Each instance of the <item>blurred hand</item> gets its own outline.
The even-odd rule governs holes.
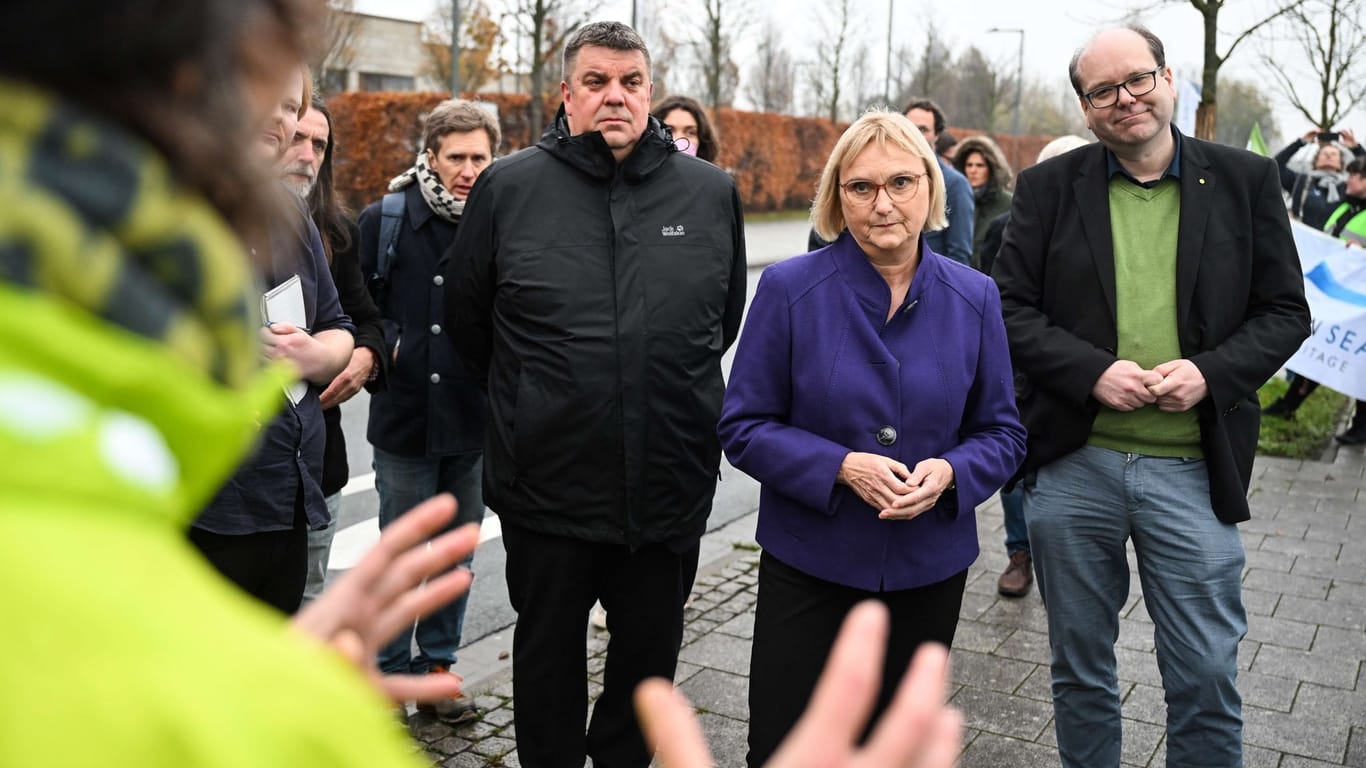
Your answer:
[[[807,710],[769,762],[766,768],[952,768],[961,749],[962,716],[944,704],[948,681],[948,651],[942,646],[928,643],[919,649],[891,704],[863,747],[857,743],[874,705],[881,684],[882,663],[889,623],[886,607],[871,601],[856,606],[846,619]],[[656,678],[643,682],[635,692],[636,709],[646,738],[664,768],[708,768],[714,765],[693,708],[666,680]]]
[[[891,509],[880,512],[879,517],[883,519],[894,519],[909,520],[934,507],[944,492],[953,485],[955,474],[952,466],[948,461],[941,458],[930,458],[918,462],[904,483],[911,488],[910,492],[894,500]]]
[[[860,498],[879,511],[889,511],[896,500],[913,489],[903,480],[911,475],[911,471],[903,463],[877,454],[858,452],[850,452],[844,459],[837,474],[836,482],[850,487]]]
[[[375,664],[379,648],[420,619],[467,591],[473,575],[466,569],[447,570],[469,557],[478,544],[479,526],[470,524],[426,542],[453,519],[456,507],[454,497],[443,493],[413,508],[384,529],[380,541],[349,572],[292,618],[294,627],[329,645],[351,661],[393,701],[432,701],[460,694],[460,679],[457,675],[382,675]]]
[[[1342,128],[1338,130],[1342,143],[1349,148],[1353,149],[1358,145],[1354,132],[1350,129]]]
[[[1155,396],[1157,405],[1160,410],[1170,412],[1186,412],[1208,395],[1208,387],[1203,375],[1195,364],[1185,358],[1162,363],[1154,368],[1154,372],[1162,377],[1161,381],[1147,388]]]
[[[1117,360],[1102,374],[1093,387],[1092,394],[1101,403],[1117,411],[1131,411],[1156,401],[1156,397],[1147,389],[1163,380],[1161,375],[1153,371],[1143,369],[1131,360]]]
[[[376,362],[373,350],[367,347],[357,346],[353,351],[348,365],[334,378],[320,395],[321,407],[327,409],[336,406],[352,398],[367,382]]]

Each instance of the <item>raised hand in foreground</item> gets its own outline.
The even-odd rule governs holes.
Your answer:
[[[891,704],[865,744],[857,744],[877,697],[889,621],[884,605],[869,601],[856,606],[846,619],[807,710],[771,760],[766,768],[829,768],[833,766],[868,768],[951,768],[961,752],[962,714],[944,705],[948,678],[948,651],[942,646],[928,643],[918,651]],[[687,699],[662,678],[644,681],[635,693],[636,709],[646,737],[665,768],[707,768],[714,765],[698,721]]]
[[[456,675],[382,675],[375,664],[378,649],[418,618],[427,615],[467,591],[473,576],[467,569],[447,570],[466,559],[478,545],[479,527],[471,523],[426,542],[453,519],[457,505],[451,494],[442,494],[425,501],[386,527],[378,544],[330,588],[295,615],[293,626],[331,646],[356,665],[392,700],[432,701],[459,695],[462,680]]]

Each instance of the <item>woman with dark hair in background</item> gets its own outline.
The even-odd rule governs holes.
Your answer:
[[[652,115],[666,125],[671,131],[674,141],[681,151],[715,164],[720,152],[719,138],[704,110],[696,100],[685,96],[673,95],[662,100],[652,111]]]
[[[972,265],[984,272],[989,272],[989,266],[983,265],[994,258],[994,252],[989,256],[985,255],[984,245],[991,220],[1010,211],[1013,185],[1013,173],[998,145],[989,136],[977,135],[965,138],[957,144],[952,162],[954,167],[967,178],[974,198],[974,229]]]

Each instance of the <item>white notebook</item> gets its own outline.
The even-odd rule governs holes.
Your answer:
[[[263,294],[261,302],[261,311],[264,321],[268,324],[280,322],[288,323],[308,333],[306,311],[300,277],[296,274]],[[292,405],[297,405],[307,393],[307,382],[298,381],[285,388],[285,393]]]

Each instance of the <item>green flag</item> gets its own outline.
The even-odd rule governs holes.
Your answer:
[[[1261,132],[1259,122],[1255,122],[1252,126],[1247,144],[1246,149],[1257,154],[1265,157],[1270,155]]]

